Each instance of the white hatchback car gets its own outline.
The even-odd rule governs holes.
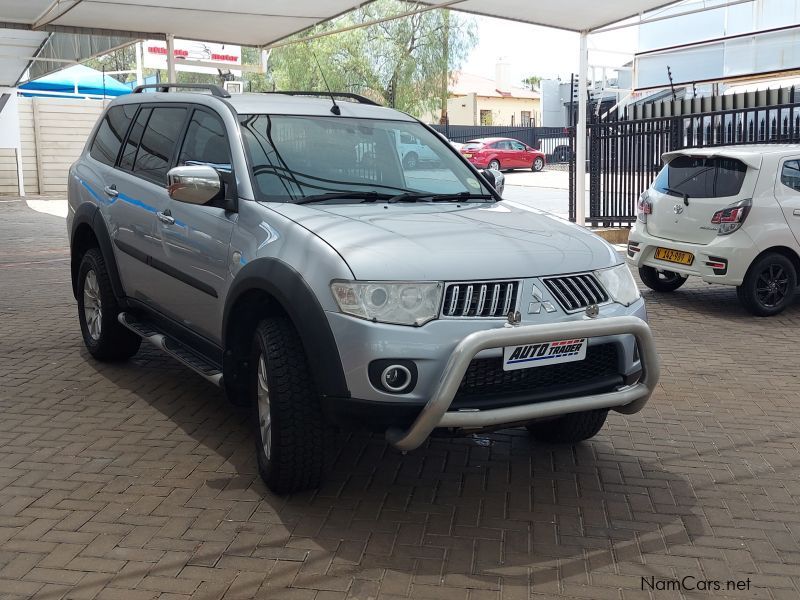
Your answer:
[[[793,301],[800,269],[800,145],[769,144],[685,149],[664,154],[665,165],[649,189],[642,194],[637,204],[637,221],[630,234],[627,252],[628,259],[638,268],[642,281],[651,289],[661,292],[675,291],[691,275],[698,276],[707,282],[737,286],[738,297],[747,310],[758,316],[769,316],[781,312]]]

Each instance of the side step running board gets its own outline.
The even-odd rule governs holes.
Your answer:
[[[138,319],[131,315],[123,312],[118,315],[118,319],[121,324],[141,337],[217,386],[222,386],[222,373],[219,367],[204,357],[192,350],[184,344],[162,332],[150,321]]]

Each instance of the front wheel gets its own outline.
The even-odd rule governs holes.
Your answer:
[[[77,284],[77,298],[80,327],[85,346],[94,358],[103,361],[126,360],[137,353],[142,339],[117,321],[120,310],[113,292],[109,275],[101,252],[95,247],[85,253],[79,266]]]
[[[501,167],[500,162],[496,159],[492,159],[488,164],[488,169],[500,171]]]
[[[604,425],[608,413],[608,409],[593,410],[568,414],[553,420],[544,421],[530,424],[526,427],[533,437],[539,440],[551,443],[576,443],[594,437]]]
[[[312,379],[306,355],[294,326],[286,317],[271,317],[261,321],[256,330],[252,346],[250,365],[251,375],[251,392],[255,442],[259,472],[266,485],[275,493],[282,494],[319,487],[322,476],[326,434],[320,399]]]
[[[675,272],[669,271],[660,271],[652,267],[645,266],[639,268],[639,275],[643,283],[649,288],[658,292],[671,292],[677,290],[686,282],[687,278]]]
[[[533,161],[532,165],[531,170],[535,172],[539,172],[543,170],[544,166],[544,160],[542,157],[538,157]]]
[[[748,270],[743,282],[737,289],[738,298],[744,307],[751,313],[757,316],[770,316],[780,313],[792,302],[797,284],[797,272],[792,262],[785,256],[775,253],[770,253],[757,260]]]

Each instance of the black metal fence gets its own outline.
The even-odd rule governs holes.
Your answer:
[[[562,163],[567,164],[571,158],[570,147],[570,129],[559,127],[545,127],[501,126],[497,125],[487,126],[448,125],[438,125],[430,125],[453,142],[464,143],[475,139],[491,137],[505,137],[518,140],[534,148],[541,150],[546,156],[547,164]]]
[[[692,114],[633,120],[590,122],[588,128],[589,219],[593,226],[627,226],[635,221],[635,210],[637,198],[649,185],[661,168],[663,153],[682,148],[761,143],[800,143],[800,103],[785,103],[774,105],[711,111]],[[570,218],[575,219],[575,201],[574,166],[570,167]]]

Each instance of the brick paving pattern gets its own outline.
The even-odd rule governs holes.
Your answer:
[[[624,600],[642,598],[798,598],[800,591],[800,299],[782,315],[768,320],[751,317],[737,304],[734,289],[691,282],[671,296],[645,295],[663,363],[660,387],[643,413],[627,417],[612,412],[606,427],[594,440],[570,448],[533,443],[522,429],[464,439],[436,439],[404,457],[373,435],[340,436],[331,455],[330,476],[320,491],[281,498],[268,492],[257,476],[247,414],[228,405],[219,390],[184,368],[146,347],[129,363],[108,365],[91,361],[82,345],[70,286],[64,221],[6,200],[0,206],[0,598],[131,600],[196,598],[359,599],[419,598],[485,600],[563,597]],[[651,592],[641,580],[684,578],[751,581],[748,591]]]

